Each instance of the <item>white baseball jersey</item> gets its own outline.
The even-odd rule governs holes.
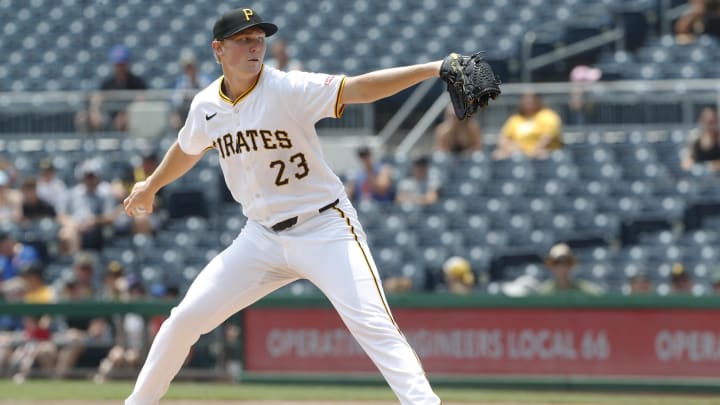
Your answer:
[[[325,162],[315,127],[316,121],[328,117],[340,118],[344,108],[339,102],[346,77],[297,71],[285,72],[264,66],[255,85],[235,100],[230,100],[222,91],[222,76],[194,97],[185,125],[178,134],[179,147],[186,153],[196,155],[210,147],[217,149],[225,181],[235,200],[241,204],[245,216],[269,227],[288,218],[315,211],[338,198],[344,191],[342,182]]]

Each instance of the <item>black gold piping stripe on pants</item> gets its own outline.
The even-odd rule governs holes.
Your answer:
[[[422,364],[416,352],[410,345],[394,319],[385,300],[381,291],[380,284],[372,269],[368,256],[365,251],[351,222],[349,217],[339,208],[336,205],[331,208],[338,212],[341,218],[345,220],[354,239],[361,252],[374,283],[379,297],[387,315],[395,327],[397,331],[404,340],[415,356],[424,374],[426,374],[422,366]]]

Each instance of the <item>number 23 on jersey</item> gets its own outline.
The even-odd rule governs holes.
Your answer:
[[[297,179],[301,179],[305,177],[309,174],[309,169],[304,153],[297,153],[289,157],[289,161],[290,165],[286,164],[286,162],[282,160],[275,160],[270,163],[270,168],[273,168],[277,170],[277,174],[275,180],[275,184],[278,186],[282,186],[288,184],[290,175],[294,176]],[[286,174],[285,172],[288,165],[293,172]]]

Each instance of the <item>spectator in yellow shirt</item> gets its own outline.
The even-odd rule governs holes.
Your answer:
[[[558,149],[562,146],[561,135],[562,120],[557,113],[544,106],[539,95],[532,93],[523,94],[519,104],[518,112],[509,117],[502,127],[496,150],[492,153],[494,159],[505,159],[519,153],[531,158],[540,159],[546,158],[552,150]]]
[[[55,292],[50,285],[45,282],[43,278],[43,269],[39,264],[33,263],[23,268],[21,274],[26,286],[24,301],[30,303],[51,303],[56,301]]]

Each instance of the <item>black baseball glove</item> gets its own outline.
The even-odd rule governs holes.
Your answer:
[[[479,52],[469,56],[462,55],[455,53],[451,53],[444,59],[440,69],[440,78],[447,83],[447,89],[456,115],[461,120],[471,116],[480,108],[486,107],[490,99],[494,99],[501,94],[499,86],[501,82],[495,75],[490,66],[481,56]]]

